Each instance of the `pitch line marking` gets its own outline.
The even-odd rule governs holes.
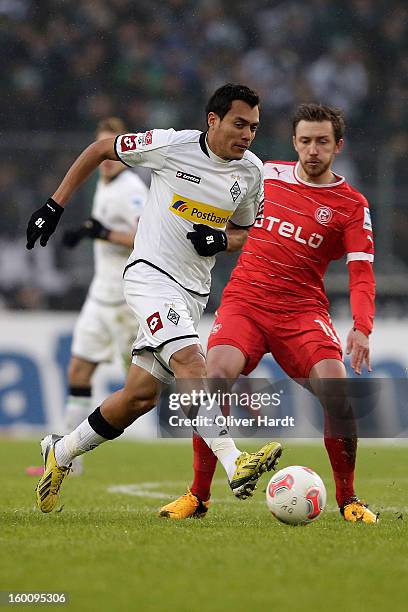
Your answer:
[[[176,491],[180,492],[180,488],[187,486],[185,481],[161,481],[159,482],[149,482],[120,485],[113,485],[107,488],[108,493],[115,493],[144,498],[157,499],[165,500],[166,499],[174,499],[177,493],[171,493],[160,490],[156,490],[162,487],[170,487]],[[377,511],[384,512],[397,512],[408,513],[408,506],[404,507],[388,506],[379,506]],[[212,502],[222,504],[235,504],[238,502],[231,493],[231,497],[225,498],[211,498]],[[328,513],[337,513],[339,509],[335,506],[329,504],[324,511]],[[250,505],[265,505],[265,501],[258,499],[250,500]],[[218,479],[214,481],[214,484],[225,484],[225,480]],[[261,489],[258,493],[263,496]]]

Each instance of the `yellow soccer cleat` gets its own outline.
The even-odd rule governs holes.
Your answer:
[[[242,499],[252,496],[258,480],[263,472],[273,470],[277,464],[282,453],[282,447],[280,443],[274,442],[270,442],[255,453],[242,453],[236,460],[236,470],[230,482],[230,486],[235,496]]]
[[[70,467],[58,466],[55,458],[54,449],[55,443],[63,437],[53,434],[49,434],[41,442],[41,450],[44,460],[44,472],[36,488],[36,498],[37,504],[40,510],[45,513],[51,512],[55,507],[58,502],[59,496],[59,492],[63,479],[70,472]]]
[[[187,493],[170,503],[164,506],[160,509],[159,516],[165,518],[175,519],[196,518],[203,518],[209,509],[210,502],[208,501],[203,502],[187,488]]]
[[[378,514],[376,514],[369,509],[367,505],[355,497],[347,501],[340,510],[341,513],[346,521],[355,523],[356,522],[361,522],[369,524],[376,524],[378,521]]]

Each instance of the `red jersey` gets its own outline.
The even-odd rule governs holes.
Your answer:
[[[265,193],[264,209],[260,211],[232,275],[226,293],[245,290],[246,300],[271,309],[302,310],[329,307],[324,287],[323,277],[329,263],[346,255],[349,266],[351,303],[355,327],[367,334],[371,331],[374,312],[374,279],[371,265],[374,258],[374,248],[370,214],[367,201],[363,195],[349,185],[343,177],[337,176],[336,182],[325,185],[313,185],[302,180],[298,173],[298,162],[266,162],[264,167]]]

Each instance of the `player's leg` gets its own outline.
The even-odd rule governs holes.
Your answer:
[[[136,318],[126,303],[118,305],[101,305],[89,298],[85,303],[75,327],[72,347],[73,353],[68,372],[70,391],[66,412],[65,431],[74,432],[79,425],[87,418],[91,411],[91,378],[99,362],[111,362],[115,356],[115,348],[125,364],[126,355],[131,355],[132,344],[135,339],[138,329]],[[143,377],[143,371],[136,375],[132,375],[125,385],[125,391],[135,406],[138,414],[143,412],[140,408],[140,401],[144,400],[144,396],[132,398],[132,382],[135,378],[138,383]],[[72,469],[82,460],[81,454],[71,459]],[[139,390],[140,394],[145,394],[144,383],[142,383]],[[60,456],[61,460],[67,461],[67,456]],[[131,361],[131,356],[127,363],[127,372]],[[112,401],[117,402],[118,392]],[[97,362],[93,363],[91,359],[92,355]],[[84,355],[89,359],[77,356]],[[126,410],[125,403],[121,408]],[[57,449],[63,449],[59,444]],[[134,414],[130,408],[129,413]],[[110,397],[105,402],[109,403]],[[150,372],[148,378],[150,380]]]
[[[209,338],[206,362],[208,379],[211,391],[215,391],[223,383],[223,390],[228,391],[237,377],[243,372],[247,374],[255,368],[265,350],[265,342],[261,331],[250,317],[242,315],[236,305],[238,301],[234,300],[230,306],[224,302],[219,309]],[[217,457],[208,446],[202,437],[194,432],[193,437],[194,464],[194,480],[191,486],[183,496],[161,508],[160,515],[169,518],[203,517],[208,510],[211,484],[216,467]],[[223,414],[229,414],[229,406],[220,406]],[[237,337],[237,329],[240,333]]]
[[[354,498],[354,475],[357,441],[355,422],[350,402],[347,398],[346,373],[342,357],[341,344],[327,311],[311,312],[280,314],[271,320],[271,332],[269,336],[270,350],[277,361],[288,375],[313,391],[319,399],[324,411],[325,419],[324,441],[332,467],[336,488],[336,497],[341,510],[347,501]],[[370,515],[375,518],[374,514],[367,510],[360,504],[366,520]]]
[[[164,518],[179,519],[194,517],[201,518],[208,512],[211,486],[217,463],[217,457],[201,436],[193,431],[193,461],[194,479],[192,484],[185,494],[161,508],[159,515]],[[229,387],[242,371],[245,365],[246,359],[238,348],[226,345],[212,347],[208,352],[206,362],[210,389],[212,392],[211,380],[229,379],[225,381]],[[229,411],[229,406],[220,406],[224,417]]]
[[[82,308],[74,328],[70,362],[68,369],[68,392],[64,416],[64,426],[65,432],[69,432],[76,428],[91,412],[92,376],[99,363],[111,361],[113,357],[112,337],[109,330],[109,318],[113,308],[100,304],[88,297]]]
[[[336,488],[336,500],[341,512],[346,520],[353,522],[360,520],[367,523],[377,523],[377,516],[357,498],[354,488],[354,482],[357,448],[357,430],[355,418],[351,403],[347,395],[346,381],[347,377],[346,370],[343,362],[335,359],[323,359],[313,366],[309,375],[310,386],[319,399],[324,411],[324,441],[331,465]]]
[[[65,410],[64,421],[64,428],[65,432],[69,432],[75,429],[91,412],[92,392],[92,377],[98,365],[99,364],[72,355],[68,369],[68,393]],[[77,457],[72,463],[71,470],[74,475],[80,475],[83,471],[83,466],[82,457]]]
[[[236,446],[224,424],[220,422],[222,414],[219,406],[212,396],[210,401],[204,353],[194,337],[178,336],[167,342],[158,352],[161,358],[168,366],[174,372],[178,393],[190,398],[190,403],[181,403],[181,407],[186,415],[196,421],[195,429],[214,453],[224,468],[232,491],[239,498],[244,499],[252,494],[258,480],[264,471],[272,469],[281,453],[281,446],[277,443],[270,443],[263,446],[256,454],[241,453]]]
[[[330,460],[336,487],[336,501],[341,508],[345,501],[355,496],[354,485],[354,476],[357,446],[357,436],[356,425],[351,405],[347,398],[346,387],[342,383],[347,377],[344,365],[340,360],[332,359],[323,359],[313,366],[309,375],[309,379],[312,390],[319,399],[324,411],[324,442]]]
[[[134,314],[126,303],[117,307],[113,316],[111,326],[111,337],[117,354],[122,364],[124,372],[127,372],[132,362],[132,347],[138,335],[139,327],[138,322]]]
[[[92,393],[91,382],[92,376],[98,364],[82,359],[78,357],[72,356],[68,368],[68,394],[66,402],[64,417],[64,431],[68,433],[76,428],[91,412],[91,399]],[[72,475],[79,475],[83,473],[83,462],[81,456],[72,461],[71,469]],[[31,466],[26,469],[26,473],[31,476],[41,476],[44,472],[44,465],[39,466]]]
[[[207,396],[209,389],[206,379],[206,366],[204,354],[199,344],[193,344],[180,349],[171,355],[169,364],[175,375],[178,392],[182,394],[188,394],[192,399],[194,395],[201,398],[197,404],[192,403],[184,408],[185,413],[190,417],[211,417],[212,425],[198,423],[195,428],[196,432],[201,436],[223,465],[232,489],[236,495],[241,496],[240,490],[242,489],[242,495],[248,495],[253,483],[259,476],[258,469],[254,468],[253,478],[246,478],[245,470],[239,470],[239,478],[237,472],[237,466],[242,454],[238,449],[229,434],[225,425],[217,423],[217,419],[222,416],[220,408],[216,402],[210,406]],[[252,468],[248,465],[248,472],[251,473]],[[243,484],[248,485],[247,491]]]
[[[75,429],[90,413],[92,409],[92,391],[91,380],[95,370],[100,362],[111,360],[113,356],[112,345],[112,338],[107,323],[107,316],[112,309],[98,303],[88,297],[82,307],[74,328],[70,362],[68,369],[68,387],[64,413],[64,424],[63,429],[64,433],[68,433]],[[78,475],[82,473],[83,469],[82,457],[78,457],[72,464],[71,469],[73,474]],[[27,468],[27,474],[39,476],[44,472],[44,466]]]
[[[98,364],[87,360],[80,357],[72,356],[68,368],[68,394],[65,413],[65,427],[66,431],[70,431],[76,427],[91,411],[91,400],[92,390],[91,383],[92,377]]]
[[[72,460],[76,457],[96,448],[102,443],[119,437],[127,426],[134,422],[138,417],[152,409],[156,403],[160,387],[159,382],[150,372],[136,365],[132,365],[129,371],[125,387],[113,394],[72,432],[64,436],[49,435],[44,438],[41,444],[44,461],[44,474],[37,486],[36,493],[38,506],[44,512],[49,512],[53,510],[58,501],[60,487],[64,478],[68,474]]]
[[[224,390],[229,391],[233,383],[243,370],[246,363],[246,357],[237,347],[225,344],[211,347],[208,351],[206,359],[208,380],[211,388],[211,381],[218,385],[220,382],[225,381],[226,386]],[[201,437],[194,432],[193,435],[193,453],[194,457],[193,461],[194,479],[190,488],[192,494],[200,500],[205,502],[209,500],[210,496],[211,485],[216,468],[217,458]],[[229,412],[229,405],[221,405],[220,407],[225,417]]]
[[[135,342],[139,347],[139,363],[135,363],[130,367],[124,388],[113,394],[70,433],[64,436],[46,436],[42,442],[42,450],[45,469],[44,474],[37,486],[37,503],[42,511],[49,512],[54,508],[58,500],[59,490],[63,479],[68,472],[73,459],[95,448],[105,441],[114,439],[122,434],[125,428],[132,423],[137,417],[153,408],[156,402],[160,388],[161,374],[156,372],[157,366],[151,352],[146,355],[147,349],[154,350],[157,342],[152,341],[152,321],[145,317],[145,312],[151,307],[156,295],[160,295],[158,288],[154,285],[155,279],[148,276],[150,272],[148,268],[147,275],[138,273],[132,281],[125,283],[125,298],[136,320],[143,322],[139,330],[139,335]],[[168,286],[163,286],[164,296],[168,290]]]
[[[82,308],[74,329],[72,347],[72,354],[68,370],[68,391],[64,416],[64,433],[68,433],[74,430],[82,421],[88,417],[92,410],[92,377],[99,363],[112,361],[114,356],[111,327],[111,320],[115,311],[115,307],[101,304],[88,297]],[[71,471],[77,475],[83,472],[83,458],[79,456],[72,462]]]

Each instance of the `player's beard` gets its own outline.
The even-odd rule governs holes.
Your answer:
[[[332,161],[331,159],[328,163],[320,162],[316,163],[318,164],[313,165],[300,162],[304,172],[308,176],[312,178],[316,178],[322,176],[330,168]]]

